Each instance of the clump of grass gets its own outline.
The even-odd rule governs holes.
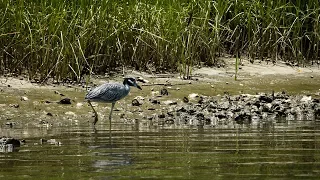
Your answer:
[[[0,5],[0,73],[10,72],[19,73],[27,73],[30,78],[38,78],[42,81],[52,78],[59,80],[69,79],[79,81],[83,78],[83,74],[103,74],[112,71],[120,71],[127,68],[157,72],[166,72],[179,71],[184,78],[190,78],[192,74],[192,66],[202,63],[213,66],[224,52],[239,57],[246,55],[253,62],[257,59],[264,60],[271,59],[275,62],[279,60],[286,60],[301,64],[311,63],[319,59],[320,37],[320,3],[316,1],[289,1],[285,0],[273,1],[251,0],[232,0],[228,1],[218,0],[191,1],[181,0],[153,0],[147,1],[135,0],[126,2],[120,1],[89,1],[85,0],[73,1],[45,1],[1,0]]]

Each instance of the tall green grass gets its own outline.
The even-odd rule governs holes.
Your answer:
[[[156,72],[180,72],[183,77],[190,78],[193,66],[202,63],[209,65],[215,65],[219,56],[224,52],[238,57],[245,55],[252,61],[259,59],[287,60],[303,64],[309,63],[319,59],[320,37],[320,5],[319,1],[285,0],[274,1],[250,0],[203,0],[199,1],[191,0],[134,0],[130,1],[94,0],[72,0],[68,1],[56,0],[51,1],[37,0],[30,1],[16,0],[1,0],[0,5],[0,72],[27,73],[30,78],[39,78],[43,81],[52,78],[59,80],[70,78],[79,81],[84,73],[92,72],[98,74],[102,74],[125,68]]]

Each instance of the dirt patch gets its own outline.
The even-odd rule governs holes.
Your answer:
[[[320,68],[317,66],[302,67],[294,66],[290,66],[285,63],[286,62],[281,62],[281,61],[275,64],[269,62],[269,63],[265,62],[257,63],[251,63],[247,60],[242,60],[242,62],[240,66],[239,65],[238,75],[243,76],[248,76],[246,77],[254,76],[277,75],[295,75],[304,76],[308,77],[313,74],[316,75],[320,75]],[[230,59],[225,59],[226,66],[223,68],[211,68],[205,67],[194,70],[194,74],[197,74],[211,76],[233,76],[235,73],[235,59],[228,58]]]

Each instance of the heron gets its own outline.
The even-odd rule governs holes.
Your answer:
[[[93,123],[94,126],[97,122],[98,120],[98,115],[93,106],[90,102],[98,102],[111,103],[111,110],[109,116],[110,126],[111,124],[112,113],[116,102],[128,95],[130,91],[130,86],[132,86],[142,90],[142,89],[137,83],[135,78],[129,77],[128,78],[124,78],[123,84],[119,83],[106,83],[99,86],[93,89],[86,94],[85,98],[93,110],[95,115],[95,119]]]

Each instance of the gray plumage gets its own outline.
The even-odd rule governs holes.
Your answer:
[[[85,98],[86,99],[91,101],[100,102],[110,103],[115,102],[127,96],[130,90],[130,87],[131,86],[118,83],[109,83],[98,86],[89,92],[88,93]]]
[[[117,101],[127,96],[130,91],[130,86],[138,87],[141,91],[141,87],[137,84],[135,79],[133,78],[125,78],[123,82],[123,84],[117,83],[109,83],[103,84],[89,91],[85,97],[89,104],[92,108],[95,114],[95,121],[93,122],[94,126],[98,120],[98,115],[93,107],[91,103],[91,101],[97,102],[112,103],[112,105],[109,117],[110,123],[111,125],[111,118],[113,109],[116,102]]]

